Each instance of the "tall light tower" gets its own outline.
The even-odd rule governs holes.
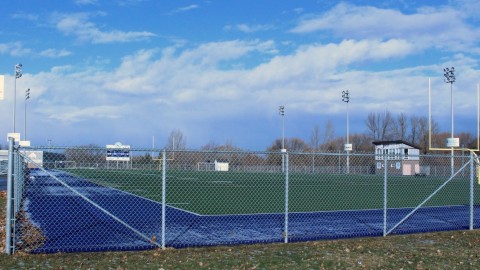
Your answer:
[[[17,132],[16,131],[16,80],[22,77],[22,63],[21,65],[20,63],[15,65],[14,72],[15,77],[14,80],[14,100],[13,105],[14,103],[13,112],[13,133]]]
[[[459,140],[454,138],[454,119],[453,98],[453,83],[454,83],[456,79],[454,74],[455,70],[453,66],[452,68],[446,68],[444,69],[445,83],[449,83],[450,84],[451,96],[451,137],[447,142],[447,147],[451,147],[451,175],[455,174],[454,173],[454,147],[459,147]]]
[[[281,115],[282,121],[282,147],[281,151],[282,155],[282,172],[284,172],[285,168],[285,162],[284,153],[286,152],[285,145],[285,141],[284,124],[285,107],[286,106],[282,105],[280,106],[279,107],[279,114]]]
[[[30,88],[29,88],[25,90],[25,104],[24,121],[24,140],[27,141],[27,101],[30,97]]]
[[[353,150],[352,149],[352,144],[349,143],[349,91],[347,90],[343,91],[342,92],[342,101],[346,103],[347,109],[347,122],[346,120],[347,126],[347,130],[346,143],[344,147],[344,149],[347,153],[346,169],[346,173],[349,174],[349,151]]]

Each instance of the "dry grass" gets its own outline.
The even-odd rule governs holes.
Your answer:
[[[41,230],[41,229],[34,225],[29,218],[27,213],[22,210],[17,213],[16,218],[17,221],[20,226],[19,230],[20,230],[21,234],[19,243],[17,243],[16,249],[21,250],[25,252],[29,252],[41,246],[45,243],[46,239]]]

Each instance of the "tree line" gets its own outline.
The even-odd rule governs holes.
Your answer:
[[[353,146],[352,152],[370,152],[374,151],[373,141],[378,141],[401,140],[416,146],[421,149],[421,153],[425,154],[429,152],[429,146],[430,142],[429,133],[429,120],[427,116],[408,115],[404,113],[394,114],[387,110],[380,112],[373,112],[369,113],[364,121],[366,130],[362,133],[354,133],[349,135],[349,141]],[[307,140],[297,137],[293,137],[285,138],[284,144],[286,149],[291,152],[334,152],[343,151],[346,140],[346,136],[336,136],[333,122],[329,119],[322,130],[319,125],[315,125],[312,129],[309,137]],[[440,132],[438,122],[432,119],[431,128],[431,147],[441,148],[445,148],[446,139],[452,136],[449,132]],[[467,132],[461,132],[454,135],[460,139],[461,147],[473,149],[477,149],[477,139],[475,135]],[[211,142],[201,147],[201,150],[225,150],[230,151],[241,150],[230,142],[220,146]],[[282,138],[277,138],[265,150],[276,152],[282,150]]]
[[[353,146],[353,152],[360,153],[373,153],[374,149],[373,141],[401,140],[420,148],[422,154],[427,154],[429,147],[429,119],[423,116],[409,115],[402,113],[395,115],[387,111],[369,113],[364,121],[365,129],[364,133],[354,133],[349,136],[349,141]],[[167,158],[169,165],[185,166],[185,163],[195,167],[200,163],[211,163],[224,160],[229,162],[231,166],[239,165],[244,166],[273,165],[281,165],[283,161],[279,153],[283,143],[281,138],[277,138],[265,150],[272,153],[249,153],[238,147],[230,140],[223,144],[218,144],[212,141],[200,147],[199,151],[177,152],[169,152]],[[322,129],[319,125],[314,125],[307,140],[297,137],[285,138],[284,146],[289,152],[302,153],[331,152],[343,152],[346,141],[346,136],[336,136],[334,123],[330,119]],[[145,165],[160,164],[161,156],[159,149],[176,150],[188,150],[187,139],[181,130],[176,129],[171,132],[164,147],[150,151],[132,153],[132,162]],[[82,149],[78,148],[67,149],[65,153],[66,159],[80,162],[105,163],[105,150],[94,145],[88,145]],[[303,155],[291,155],[290,165],[306,165],[313,166],[329,164],[333,166],[344,163],[344,155],[340,161],[338,156],[325,156]],[[445,148],[446,138],[450,137],[450,132],[440,132],[438,123],[432,119],[431,132],[431,147]],[[477,138],[471,134],[463,132],[457,134],[463,147],[473,149],[477,147]],[[351,159],[351,165],[362,166],[370,165],[374,160]]]
[[[400,113],[395,115],[386,109],[385,111],[379,112],[370,112],[364,121],[365,129],[363,133],[354,133],[349,135],[349,141],[353,146],[352,152],[372,152],[374,149],[373,141],[401,140],[421,148],[421,153],[425,154],[429,152],[429,120],[426,116],[408,115],[404,113]],[[346,140],[346,136],[336,136],[334,124],[331,120],[328,120],[322,130],[319,125],[315,125],[310,132],[308,140],[297,137],[291,137],[285,138],[285,148],[292,152],[334,152],[343,151]],[[187,144],[187,139],[181,130],[176,129],[170,132],[165,148],[169,150],[175,149],[180,150],[188,149]],[[438,124],[433,118],[431,128],[431,147],[445,148],[446,139],[450,137],[450,132],[440,132]],[[223,144],[218,144],[214,142],[210,142],[200,147],[200,150],[211,151],[239,151],[243,150],[235,145],[231,140]],[[454,135],[460,139],[461,147],[473,149],[477,148],[477,139],[475,135],[467,132],[462,132]],[[282,150],[282,138],[277,138],[264,150],[276,152]],[[0,149],[8,149],[6,145],[0,145]],[[89,144],[88,147],[94,147],[94,144]]]

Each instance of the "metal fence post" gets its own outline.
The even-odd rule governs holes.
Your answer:
[[[473,230],[473,226],[474,210],[473,206],[474,204],[474,186],[473,182],[474,176],[473,169],[474,171],[474,157],[472,151],[470,154],[470,212],[469,229],[472,230]]]
[[[386,236],[387,234],[387,202],[388,198],[387,193],[387,183],[388,185],[387,176],[387,156],[386,154],[382,157],[384,157],[384,190],[383,194],[384,208],[384,215],[383,220],[384,218],[383,224],[384,222],[383,231],[383,236]]]
[[[13,191],[13,183],[14,161],[14,138],[9,138],[8,160],[7,177],[7,186],[6,217],[6,246],[5,250],[7,254],[12,254],[12,231],[13,213],[12,209]]]
[[[20,190],[23,184],[24,174],[24,170],[22,161],[19,155],[14,155],[15,162],[14,165],[14,177],[15,179],[13,189],[13,215],[14,217],[19,210],[21,201],[21,190]],[[15,248],[14,245],[13,248]]]
[[[165,234],[166,236],[165,229],[166,229],[165,224],[166,224],[165,220],[166,212],[165,214],[166,208],[166,150],[164,149],[162,156],[162,233],[162,241],[161,243],[162,249],[165,249]]]
[[[285,213],[284,232],[284,243],[288,243],[288,220],[289,204],[288,206],[289,200],[289,158],[288,153],[284,153],[282,154],[285,158],[285,206]]]

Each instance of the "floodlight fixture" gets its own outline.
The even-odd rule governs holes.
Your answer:
[[[456,80],[455,73],[454,75],[455,69],[454,67],[449,68],[445,68],[444,70],[445,82],[448,83],[453,84]]]
[[[18,64],[16,64],[15,67],[15,78],[17,79],[21,77],[22,77],[22,66],[24,66],[20,63]]]
[[[348,103],[349,103],[349,91],[347,90],[343,91],[342,92],[342,101]]]

